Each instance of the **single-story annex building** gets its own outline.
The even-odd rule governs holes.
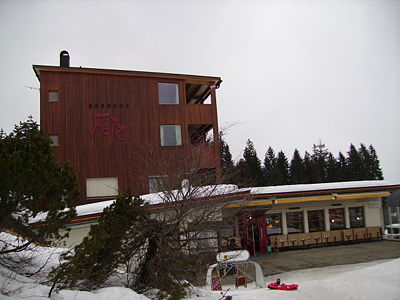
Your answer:
[[[205,245],[216,251],[223,249],[229,241],[236,240],[236,245],[243,249],[247,249],[252,255],[272,250],[277,251],[289,248],[368,240],[381,238],[384,227],[383,208],[385,198],[400,188],[400,183],[393,183],[386,181],[354,181],[348,182],[323,183],[245,188],[239,188],[234,185],[225,185],[213,186],[213,192],[209,194],[203,193],[208,187],[200,187],[195,200],[192,205],[200,205],[204,202],[220,204],[215,207],[221,211],[216,223],[221,224],[220,229],[213,229],[203,234],[199,245]],[[76,206],[78,217],[68,225],[71,229],[70,236],[66,241],[68,247],[80,242],[89,231],[91,225],[96,223],[105,207],[109,206],[114,200]],[[150,208],[155,215],[169,210],[172,204],[164,202],[159,193],[140,196],[150,204]]]

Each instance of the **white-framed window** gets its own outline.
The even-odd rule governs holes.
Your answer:
[[[159,82],[158,84],[158,88],[159,104],[179,104],[179,87],[177,83],[171,83]]]
[[[150,193],[154,193],[161,192],[166,190],[167,178],[167,176],[150,176],[149,179],[149,191]]]
[[[181,131],[181,126],[179,125],[160,125],[161,146],[181,146],[182,144]]]
[[[110,177],[106,178],[87,178],[86,181],[86,187],[87,197],[100,197],[117,196],[118,194],[118,178],[116,177]]]
[[[350,207],[348,208],[349,214],[350,224],[350,228],[357,228],[364,227],[365,225],[364,210],[362,206],[358,206],[360,207]]]
[[[48,102],[58,102],[59,98],[58,91],[49,91],[48,94]]]
[[[54,147],[55,146],[59,146],[59,136],[57,135],[49,135],[50,142],[50,146]]]

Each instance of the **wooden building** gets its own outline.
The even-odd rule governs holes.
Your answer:
[[[118,193],[128,188],[138,195],[173,187],[181,183],[169,181],[170,176],[177,173],[190,175],[193,170],[199,174],[214,174],[206,179],[218,182],[221,173],[218,134],[216,91],[222,82],[219,77],[200,76],[133,71],[110,70],[76,67],[69,67],[69,53],[63,51],[60,55],[60,66],[33,65],[33,69],[40,82],[40,122],[42,133],[50,138],[56,158],[59,163],[70,161],[76,173],[81,188],[82,198],[80,204],[115,198]]]
[[[184,205],[194,205],[200,210],[212,204],[220,213],[215,222],[219,222],[219,227],[212,226],[202,233],[198,244],[208,249],[221,250],[226,250],[227,243],[233,239],[239,249],[246,249],[253,255],[270,251],[278,251],[286,249],[303,248],[358,242],[381,239],[384,226],[383,211],[384,200],[392,193],[400,189],[400,183],[393,183],[385,181],[357,181],[353,182],[344,182],[246,188],[241,189],[232,185],[222,185],[212,191],[219,191],[215,195],[199,193],[199,198],[193,198],[192,202]],[[72,229],[66,245],[72,245],[80,242],[89,231],[92,224],[96,224],[103,209],[112,203],[112,201],[82,205],[77,207],[78,217],[68,226]],[[165,203],[157,193],[140,196],[150,205],[150,209],[154,215],[167,212],[171,207],[171,203]]]

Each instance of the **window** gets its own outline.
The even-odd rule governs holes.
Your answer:
[[[364,216],[363,207],[351,207],[353,208],[349,208],[349,212],[350,226],[351,228],[355,228],[364,227]]]
[[[287,229],[288,233],[303,233],[304,231],[303,212],[288,212],[286,213],[287,225]]]
[[[161,125],[160,128],[161,142],[161,146],[178,146],[182,145],[181,136],[181,126],[179,125]]]
[[[336,209],[329,209],[329,214],[330,230],[334,230],[343,229],[345,228],[344,213],[344,208],[338,208]]]
[[[218,235],[216,232],[212,231],[207,231],[203,232],[190,232],[189,235],[189,248],[199,250],[204,249],[214,249],[218,248]]]
[[[59,98],[58,100],[58,91],[49,91],[48,96],[48,101],[51,102],[58,102]]]
[[[176,83],[163,83],[159,82],[158,85],[159,104],[179,104],[179,91],[178,84]]]
[[[308,211],[308,218],[309,232],[324,231],[325,229],[324,214],[324,210],[315,210],[311,211]]]
[[[266,214],[266,221],[267,231],[267,235],[273,235],[282,234],[282,226],[281,215],[280,213],[277,213],[273,214]]]
[[[163,191],[167,190],[166,189],[166,182],[167,176],[151,176],[153,177],[149,177],[149,192],[151,193],[155,193]]]
[[[87,197],[98,197],[117,196],[118,194],[118,178],[114,177],[109,177],[111,178],[88,178],[86,179],[86,183]]]
[[[57,135],[51,135],[49,136],[50,142],[50,146],[59,146],[59,136]]]

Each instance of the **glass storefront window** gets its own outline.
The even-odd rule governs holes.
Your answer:
[[[303,216],[303,212],[288,212],[286,213],[287,225],[287,229],[288,233],[303,233],[304,231],[304,225]]]
[[[312,211],[308,211],[308,218],[309,232],[325,231],[324,213],[324,210],[314,210]]]
[[[334,230],[343,229],[345,228],[344,213],[344,208],[337,208],[335,209],[329,209],[329,214],[330,230]]]
[[[350,226],[351,228],[355,228],[364,227],[364,214],[363,207],[351,207],[350,209],[349,207],[349,212]]]
[[[266,219],[267,235],[273,235],[282,234],[282,227],[281,214],[279,213],[275,213],[273,214],[266,214]]]

